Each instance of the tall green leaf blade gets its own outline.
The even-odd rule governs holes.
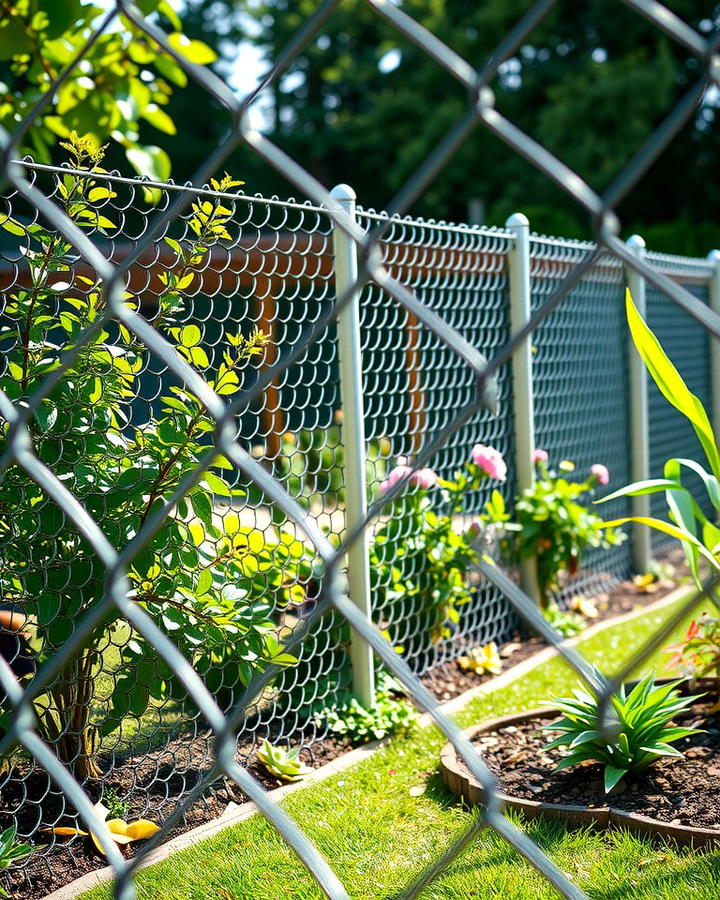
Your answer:
[[[698,552],[705,557],[715,570],[720,569],[718,561],[708,549],[692,534],[682,528],[654,517],[634,516],[629,516],[605,522],[604,527],[609,528],[619,527],[624,524],[634,522],[646,525],[677,539],[682,542],[686,542],[697,548]]]
[[[682,377],[665,353],[656,337],[640,315],[634,304],[629,290],[626,290],[626,314],[635,346],[659,389],[668,401],[691,422],[706,455],[712,471],[716,477],[720,477],[720,456],[711,424],[701,401],[689,390]]]
[[[592,501],[596,504],[601,504],[613,500],[627,496],[635,496],[672,490],[684,489],[681,483],[667,479],[648,479],[632,483],[621,488],[599,499]]]

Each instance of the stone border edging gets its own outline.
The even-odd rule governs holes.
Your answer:
[[[257,811],[253,803],[248,802],[233,809],[230,805],[218,818],[202,824],[160,845],[143,859],[137,870],[163,861],[171,855],[196,844],[254,815]],[[438,706],[444,714],[456,713],[474,699],[502,688],[558,655],[555,646],[548,646],[495,677]],[[291,793],[339,773],[370,757],[388,743],[388,738],[363,745],[314,770],[301,781],[284,785],[271,791],[272,798],[278,802]],[[579,635],[564,641],[564,645],[573,646],[607,629],[661,609],[674,603],[693,588],[688,585],[681,585],[654,603],[591,626]],[[40,899],[43,900],[73,900],[88,891],[113,879],[116,872],[110,865],[87,873]],[[419,718],[419,727],[426,727],[434,721],[426,712]]]
[[[696,847],[720,847],[720,830],[666,823],[641,814],[617,809],[610,805],[591,807],[574,804],[558,804],[516,797],[501,791],[497,794],[507,808],[521,812],[528,820],[543,817],[555,819],[573,826],[593,826],[597,828],[622,827],[630,832],[672,839],[679,843],[692,845]],[[484,790],[472,775],[464,769],[452,744],[447,742],[441,753],[440,764],[443,781],[448,789],[471,805],[480,805],[484,803]],[[542,707],[531,711],[488,720],[464,730],[463,734],[470,740],[480,734],[497,730],[502,727],[522,724],[550,714],[560,714],[558,710],[551,707]]]

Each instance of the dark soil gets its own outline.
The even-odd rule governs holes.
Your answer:
[[[211,770],[212,740],[208,733],[194,738],[172,740],[166,749],[143,754],[140,758],[129,757],[116,763],[105,785],[128,799],[127,819],[147,818],[160,823],[173,811],[181,800]],[[3,874],[2,885],[10,890],[13,899],[42,897],[86,873],[107,865],[107,861],[88,837],[59,838],[38,833],[35,840],[38,851],[46,843],[46,853],[35,852],[25,869]],[[24,773],[17,767],[9,783],[1,789],[0,809],[11,809],[22,833],[38,823],[42,803],[42,821],[83,828],[44,773],[36,769]],[[181,822],[168,833],[169,839],[220,816],[231,802],[242,804],[248,799],[235,784],[221,776],[206,788],[201,799],[187,810]],[[322,740],[311,743],[301,751],[300,757],[307,765],[318,767],[347,752],[350,744],[329,735]],[[249,743],[239,746],[237,758],[269,791],[284,783],[268,773],[256,757],[257,744]],[[119,847],[126,859],[132,857],[144,844],[140,842]],[[101,798],[99,785],[94,791],[92,782],[84,787],[93,802]],[[301,738],[290,743],[296,746],[302,742]]]
[[[592,763],[583,763],[566,770],[554,772],[553,767],[566,753],[560,748],[548,751],[544,748],[553,735],[540,727],[558,720],[556,715],[478,735],[474,742],[505,793],[519,798],[551,803],[573,804],[593,808],[611,806],[618,809],[643,815],[667,823],[720,829],[720,808],[717,801],[720,794],[720,715],[708,713],[711,702],[700,701],[679,717],[677,721],[705,730],[673,744],[686,755],[683,759],[662,759],[638,775],[625,777],[608,795],[603,789],[603,766]]]
[[[128,801],[127,819],[145,818],[162,823],[184,797],[211,769],[213,748],[211,734],[206,733],[170,738],[165,748],[137,755],[103,761],[101,767],[112,774],[104,783]],[[36,850],[26,867],[0,875],[0,884],[9,888],[13,899],[42,897],[84,874],[108,863],[87,837],[59,838],[39,832],[35,836]],[[0,826],[10,819],[17,821],[20,833],[29,833],[41,825],[77,825],[75,813],[45,774],[36,767],[19,761],[11,776],[0,774]],[[234,784],[221,777],[206,788],[201,799],[185,812],[184,817],[167,837],[173,837],[221,815],[230,802],[243,803],[246,799]],[[600,616],[589,624],[610,618],[657,600],[676,586],[673,581],[660,581],[652,593],[639,593],[633,582],[620,582],[596,599]],[[462,671],[454,660],[434,666],[421,679],[440,702],[445,701],[494,677]],[[330,736],[318,741],[316,734],[299,732],[290,743],[294,746],[304,746],[300,756],[306,764],[317,767],[347,752],[351,746],[349,742]],[[504,668],[512,666],[534,654],[545,645],[541,638],[518,634],[500,648]],[[250,739],[238,746],[237,758],[269,790],[283,783],[267,773],[256,757],[258,742]],[[85,788],[92,801],[100,800],[100,784],[90,781]],[[131,857],[144,842],[120,847],[127,857]],[[270,741],[286,744],[287,738],[270,734]]]

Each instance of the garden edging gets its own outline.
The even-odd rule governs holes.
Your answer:
[[[143,858],[137,868],[142,869],[163,861],[169,857],[249,818],[257,812],[255,805],[249,802],[234,808],[232,804],[216,819],[202,824],[160,845]],[[447,715],[456,713],[476,698],[498,690],[559,655],[556,647],[550,645],[491,679],[439,705],[441,712]],[[370,757],[387,745],[388,738],[356,748],[312,771],[302,781],[286,784],[269,792],[278,803],[291,793],[339,773]],[[676,602],[692,589],[687,585],[681,585],[656,602],[590,627],[580,634],[563,642],[563,646],[573,646],[609,628],[655,612]],[[89,872],[47,895],[41,900],[73,900],[88,891],[113,879],[115,872],[111,865]],[[419,727],[426,727],[432,723],[432,717],[426,713],[419,718]]]
[[[632,833],[637,833],[673,839],[679,843],[701,846],[720,846],[720,830],[665,822],[637,813],[615,808],[611,805],[593,806],[547,802],[518,797],[501,791],[497,793],[507,808],[521,813],[527,818],[549,817],[573,826],[620,827]],[[448,790],[472,806],[483,803],[484,791],[480,783],[464,769],[453,745],[448,742],[441,751],[440,764],[442,778]],[[464,730],[463,734],[469,741],[481,734],[509,726],[516,726],[550,714],[560,714],[557,709],[547,706],[522,713],[487,720]]]

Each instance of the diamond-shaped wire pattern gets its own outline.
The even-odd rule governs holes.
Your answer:
[[[0,474],[19,491],[34,492],[38,513],[55,523],[49,537],[88,550],[88,579],[98,586],[96,601],[78,612],[57,637],[58,649],[40,664],[30,687],[23,687],[4,658],[0,659],[0,685],[13,712],[0,753],[20,752],[30,762],[14,800],[18,809],[37,777],[57,796],[56,821],[72,808],[99,837],[116,872],[116,897],[133,897],[132,875],[140,862],[215,781],[224,777],[251,798],[298,854],[329,898],[346,898],[353,886],[344,886],[299,826],[269,798],[237,754],[237,734],[286,736],[296,728],[301,708],[332,701],[348,680],[342,662],[349,623],[446,734],[486,791],[487,801],[473,825],[403,896],[414,897],[485,827],[496,830],[569,899],[584,896],[540,849],[504,817],[494,782],[482,760],[415,675],[443,653],[418,646],[402,659],[345,595],[342,563],[348,550],[377,519],[383,505],[373,502],[364,521],[347,534],[322,499],[342,491],[339,431],[333,420],[338,398],[333,334],[336,318],[361,288],[368,427],[376,483],[390,454],[412,453],[414,464],[450,472],[479,434],[509,453],[514,445],[508,415],[493,419],[484,410],[485,390],[497,376],[501,403],[511,404],[507,362],[529,334],[537,345],[538,425],[541,442],[589,462],[594,435],[578,426],[572,407],[552,407],[552,397],[600,394],[594,428],[613,434],[616,473],[626,476],[627,422],[605,399],[609,371],[618,383],[624,379],[624,338],[618,299],[627,265],[652,284],[648,308],[677,332],[676,316],[691,316],[711,334],[720,335],[720,320],[704,301],[708,268],[701,261],[633,254],[619,238],[615,209],[694,111],[705,82],[690,91],[615,179],[604,197],[496,110],[489,86],[499,67],[555,4],[550,0],[536,2],[488,60],[465,61],[388,0],[368,0],[369,6],[450,72],[469,91],[469,108],[382,215],[362,210],[356,222],[339,208],[323,185],[251,126],[247,111],[256,98],[320,32],[339,0],[327,0],[300,30],[257,91],[240,104],[218,77],[185,61],[131,3],[119,0],[101,28],[121,9],[230,112],[229,137],[198,170],[195,189],[156,185],[155,208],[142,210],[139,185],[116,178],[104,205],[123,242],[78,226],[54,200],[66,175],[12,160],[19,141],[50,97],[46,96],[15,135],[3,140],[6,212],[55,234],[98,309],[77,329],[30,397],[0,396],[5,429]],[[156,664],[182,687],[179,712],[189,742],[203,740],[202,765],[173,797],[178,801],[158,834],[131,860],[123,859],[86,793],[87,779],[73,777],[68,766],[83,756],[40,740],[32,702],[68,675],[90,637],[111,617],[116,623],[101,651],[106,657],[133,642],[153,648]],[[134,599],[141,587],[134,578],[153,540],[174,520],[189,521],[188,504],[220,453],[231,465],[211,516],[234,517],[231,531],[257,548],[271,516],[306,546],[307,564],[285,578],[307,592],[307,610],[294,621],[272,609],[283,652],[300,657],[299,666],[279,661],[216,683],[200,649],[187,650],[170,617],[160,625]],[[196,466],[167,490],[151,490],[148,508],[124,539],[106,533],[93,472],[65,471],[35,443],[48,398],[71,389],[98,338],[109,343],[118,333],[139,358],[138,388],[129,399],[129,415],[141,433],[172,386],[196,399],[207,437]],[[571,195],[591,216],[599,246],[533,238],[534,312],[528,326],[511,335],[505,309],[511,233],[405,220],[403,213],[476,126],[485,127]],[[228,206],[228,237],[214,247],[176,327],[191,329],[171,343],[157,322],[158,272],[173,241],[182,253],[191,217],[204,202]],[[296,185],[308,204],[216,195],[202,187],[241,139]],[[475,640],[514,610],[562,652],[582,677],[593,678],[587,663],[563,645],[519,587],[497,567],[483,563],[484,583],[465,633]],[[223,322],[260,324],[273,338],[258,367],[250,367],[231,397],[200,374],[219,360]],[[698,57],[710,83],[717,80],[717,34],[703,38],[658,2],[624,1]],[[334,228],[356,244],[360,263],[357,282],[335,296],[330,235]],[[586,345],[596,325],[598,297],[605,308],[603,343],[591,360],[563,355],[570,344]],[[170,779],[186,774],[176,751],[148,774],[170,803]],[[696,357],[700,380],[707,361],[707,336],[698,328],[683,351]],[[148,740],[162,758],[171,728],[162,711]],[[10,251],[3,286],[24,288],[19,255]],[[665,628],[627,662],[626,674],[640,664],[665,636]],[[52,574],[39,574],[39,605],[52,593]],[[628,568],[620,554],[602,567],[619,576]],[[94,681],[92,656],[86,666],[75,686]],[[597,686],[606,704],[617,679]],[[127,289],[137,300],[137,308],[125,302]]]

